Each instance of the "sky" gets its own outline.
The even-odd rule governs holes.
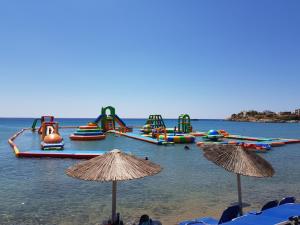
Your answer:
[[[44,114],[49,114],[59,117],[97,117],[102,106],[113,105],[119,117],[132,118],[143,118],[157,113],[166,118],[175,118],[182,113],[188,113],[193,118],[224,118],[242,110],[263,110],[284,111],[300,108],[299,96],[300,70],[300,0],[253,0],[249,1],[235,0],[95,0],[44,0],[0,0],[0,117],[38,117]]]

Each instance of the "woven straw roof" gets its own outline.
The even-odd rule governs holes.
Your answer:
[[[150,160],[141,159],[133,155],[129,155],[116,149],[104,154],[96,157],[87,161],[81,162],[70,167],[66,170],[66,174],[72,177],[84,180],[105,182],[108,181],[118,181],[136,179],[157,174],[163,169],[160,166],[149,161]]]
[[[227,170],[227,171],[246,176],[259,177],[269,177],[273,176],[275,172],[270,163],[255,153],[254,152],[245,150],[243,147],[239,146],[229,145],[211,144],[207,144],[202,147],[203,152],[205,157],[209,160],[213,162],[217,165]]]

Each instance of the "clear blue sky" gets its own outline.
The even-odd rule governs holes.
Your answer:
[[[300,0],[219,0],[135,0],[121,1],[107,0],[83,1],[71,0],[31,1],[0,0],[0,100],[1,104],[0,117],[35,117],[44,114],[52,114],[59,117],[96,117],[102,106],[114,105],[120,117],[145,117],[151,113],[159,113],[166,117],[176,117],[181,113],[188,113],[194,118],[223,118],[241,110],[248,109],[283,111],[300,107],[299,97],[300,69]]]

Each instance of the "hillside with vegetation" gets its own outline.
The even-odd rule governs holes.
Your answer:
[[[261,112],[253,110],[249,110],[251,111],[243,111],[239,113],[235,114],[232,114],[230,118],[228,120],[234,121],[251,122],[282,122],[280,123],[289,122],[300,122],[300,115],[290,112],[283,112],[277,113],[270,111],[265,111]]]

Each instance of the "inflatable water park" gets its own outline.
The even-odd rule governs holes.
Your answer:
[[[195,131],[192,126],[189,114],[179,114],[177,122],[173,127],[167,127],[165,122],[161,115],[157,114],[150,115],[143,125],[136,127],[128,126],[116,113],[115,107],[109,106],[106,107],[102,107],[101,112],[98,117],[86,124],[70,126],[60,126],[53,116],[41,116],[41,118],[34,119],[31,127],[22,129],[12,136],[8,141],[13,150],[14,154],[18,157],[33,157],[70,158],[85,159],[92,158],[107,152],[107,150],[89,149],[84,150],[79,148],[78,150],[66,148],[66,143],[73,142],[82,142],[82,147],[88,142],[105,141],[107,135],[119,136],[157,145],[195,144],[200,147],[206,144],[235,145],[243,146],[246,149],[260,153],[266,152],[270,150],[274,147],[282,146],[287,144],[300,143],[300,139],[273,138],[251,137],[235,134],[231,134],[227,131],[223,130]],[[33,140],[39,140],[39,144],[40,148],[36,149],[22,149],[15,143],[17,138],[21,139],[24,134],[28,135],[39,136]],[[61,131],[68,134],[68,138],[62,138]]]

